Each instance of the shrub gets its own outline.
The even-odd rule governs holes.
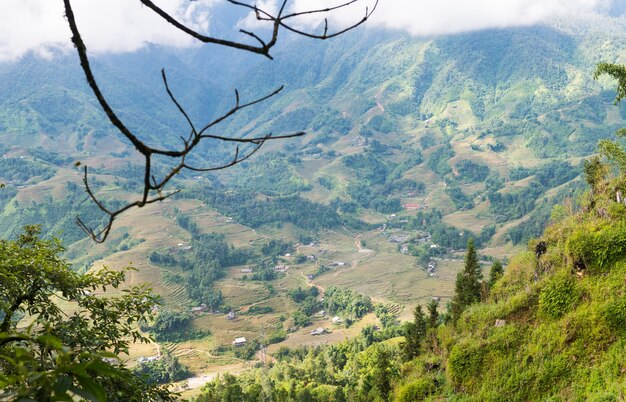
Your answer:
[[[579,298],[573,279],[566,274],[558,274],[547,283],[540,293],[539,298],[539,310],[544,316],[555,319],[560,317],[568,311],[569,311]]]
[[[410,402],[423,400],[435,391],[436,387],[432,380],[424,378],[421,378],[413,382],[403,385],[399,390],[397,394],[396,401],[399,402]]]
[[[619,331],[622,333],[626,332],[626,299],[622,298],[621,300],[614,300],[606,306],[603,314],[609,326],[614,330]]]
[[[484,357],[485,350],[482,344],[473,339],[469,339],[454,346],[450,353],[448,361],[448,369],[452,382],[458,385],[471,385],[474,381],[478,381],[477,377],[481,369]]]
[[[593,228],[584,227],[574,232],[567,241],[567,248],[572,257],[577,261],[584,263],[587,268],[593,273],[597,273],[606,272],[607,268],[621,258],[626,254],[626,223],[622,222],[599,230],[594,231]]]

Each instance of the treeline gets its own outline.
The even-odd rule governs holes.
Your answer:
[[[330,207],[304,199],[298,196],[294,196],[275,198],[266,197],[260,201],[255,194],[247,193],[214,191],[210,189],[196,188],[189,191],[191,197],[202,200],[222,214],[233,218],[238,222],[248,227],[255,228],[268,224],[290,223],[309,230],[316,230],[339,227],[342,221],[339,215]]]
[[[134,368],[133,371],[136,375],[142,378],[147,384],[166,384],[183,380],[191,376],[192,374],[188,368],[180,363],[177,357],[173,356],[167,351],[165,350],[158,360],[141,363]]]
[[[294,195],[300,192],[311,190],[312,186],[298,174],[288,161],[284,154],[269,153],[264,155],[249,163],[242,169],[240,169],[236,177],[235,183],[243,192],[259,193],[271,196],[283,196]]]
[[[394,340],[384,342],[395,332],[377,331],[371,326],[364,328],[361,335],[338,344],[323,347],[287,349],[282,347],[275,355],[278,361],[268,368],[259,368],[241,373],[237,377],[227,374],[207,384],[194,402],[214,402],[227,400],[237,402],[264,400],[269,401],[319,401],[329,402],[352,401],[387,401],[393,392],[393,384],[400,376],[399,351]]]
[[[152,251],[148,257],[153,264],[181,269],[185,278],[188,297],[198,305],[205,303],[210,309],[215,310],[223,303],[221,292],[213,290],[213,285],[215,281],[224,277],[226,267],[243,264],[247,262],[251,256],[249,251],[235,248],[227,244],[223,235],[219,234],[203,234],[195,236],[190,245],[191,249],[173,249],[166,251]]]
[[[542,200],[537,207],[524,222],[511,229],[506,233],[513,244],[520,244],[538,236],[542,233],[551,217],[554,212],[554,208],[566,199],[574,200],[579,198],[584,188],[583,182],[575,182],[558,191],[556,196],[549,199]],[[556,209],[562,209],[561,206]]]
[[[101,227],[105,222],[106,217],[87,195],[82,186],[68,181],[65,186],[64,197],[60,199],[54,199],[50,196],[46,196],[40,201],[21,202],[13,201],[3,213],[2,218],[4,231],[8,236],[22,226],[42,223],[42,231],[45,235],[61,233],[60,237],[66,245],[87,237],[79,226],[75,224],[75,220],[78,215],[89,227]],[[6,209],[10,196],[17,193],[9,187],[0,189],[0,205],[5,204]],[[111,209],[116,209],[121,205],[121,201],[104,199],[106,206]],[[98,189],[101,183],[93,179],[89,181],[93,189]]]
[[[40,181],[47,180],[54,176],[56,169],[49,166],[22,158],[10,158],[0,157],[0,177],[8,181],[14,181],[24,183],[36,177]]]
[[[535,168],[526,168],[520,167],[513,169],[510,175],[510,180],[520,180],[533,175],[536,177],[527,186],[505,193],[499,191],[502,186],[501,182],[496,186],[488,187],[487,197],[490,202],[489,211],[496,216],[496,222],[504,222],[520,218],[535,209],[536,200],[546,191],[565,183],[575,178],[580,172],[580,167],[575,167],[564,161],[553,161]]]
[[[340,316],[348,326],[354,320],[359,320],[365,315],[373,310],[373,305],[370,298],[350,290],[333,287],[329,288],[324,294],[323,300],[318,299],[319,289],[313,286],[307,290],[299,288],[293,289],[289,291],[289,295],[294,302],[298,304],[298,310],[293,314],[294,324],[297,326],[305,326],[311,323],[310,317],[320,310],[325,310],[328,314]]]
[[[433,243],[447,248],[456,249],[464,249],[469,238],[474,238],[477,244],[481,245],[489,241],[495,232],[495,227],[490,225],[484,228],[478,236],[466,229],[460,229],[446,224],[442,221],[443,217],[442,212],[434,208],[431,212],[419,211],[415,216],[411,217],[407,223],[398,225],[405,230],[419,230],[427,232],[431,235],[431,239]]]
[[[363,153],[345,156],[342,161],[345,166],[353,169],[359,180],[350,183],[347,189],[348,196],[360,207],[371,209],[381,213],[394,213],[400,211],[402,207],[400,199],[395,193],[403,194],[408,192],[423,193],[425,187],[424,183],[401,178],[404,173],[423,162],[423,156],[419,150],[413,150],[411,155],[403,162],[396,164],[384,161],[379,157],[375,147],[371,146]],[[356,208],[347,208],[343,204],[341,209],[345,212],[355,212]]]

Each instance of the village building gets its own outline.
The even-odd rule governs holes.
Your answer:
[[[232,343],[233,346],[237,347],[245,345],[247,341],[245,337],[238,337],[240,338],[236,338]]]
[[[339,324],[343,322],[343,321],[340,317],[336,316],[332,318],[331,322],[334,324]]]
[[[160,358],[161,357],[157,355],[157,356],[144,357],[142,356],[137,359],[137,361],[139,364],[143,364],[151,362],[158,361]]]
[[[306,276],[309,281],[313,280],[314,279],[314,275],[312,274],[307,274]]]
[[[206,304],[204,303],[203,302],[200,306],[194,307],[191,310],[191,312],[197,314],[208,311],[208,308]]]
[[[420,209],[420,205],[418,204],[406,204],[402,206],[408,211],[414,211]]]
[[[320,327],[318,327],[318,328],[312,331],[311,331],[310,335],[315,336],[321,335],[325,333],[327,331],[324,328]]]
[[[274,272],[278,273],[282,273],[286,272],[289,268],[289,266],[285,265],[278,265],[274,267]]]
[[[249,268],[244,268],[240,270],[240,272],[246,274],[253,273],[253,269]]]
[[[406,242],[410,239],[410,236],[408,235],[393,235],[389,237],[389,242],[398,244]]]
[[[233,320],[237,317],[236,316],[235,312],[231,310],[227,315],[227,319],[229,320]]]
[[[344,262],[340,261],[337,261],[333,262],[333,265],[336,266],[344,266],[347,264]]]

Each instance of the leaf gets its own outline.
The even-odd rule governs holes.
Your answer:
[[[77,380],[80,386],[71,389],[76,393],[86,399],[91,401],[100,402],[106,402],[106,396],[104,388],[86,376],[78,376]]]
[[[38,343],[39,342],[45,344],[45,345],[57,350],[61,350],[63,347],[63,345],[60,340],[56,337],[52,335],[42,335],[37,338]]]
[[[59,377],[54,385],[54,390],[57,395],[57,396],[66,395],[73,382],[71,377],[67,375],[63,375]],[[57,400],[59,400],[58,397]]]

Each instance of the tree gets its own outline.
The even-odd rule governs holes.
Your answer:
[[[278,94],[283,90],[282,86],[266,95],[250,101],[242,101],[236,89],[233,108],[217,118],[207,123],[194,123],[169,86],[165,70],[162,70],[162,80],[168,96],[188,124],[190,131],[179,136],[182,143],[180,148],[162,148],[149,145],[127,126],[110,105],[100,88],[92,70],[86,46],[80,33],[70,0],[64,0],[65,13],[72,35],[71,39],[76,49],[84,75],[100,106],[111,123],[143,158],[143,186],[139,198],[113,210],[106,206],[95,194],[89,185],[87,165],[83,169],[83,180],[87,193],[96,205],[108,218],[106,225],[101,230],[89,228],[78,216],[77,223],[95,242],[104,242],[109,234],[115,219],[121,214],[134,207],[142,208],[146,205],[165,200],[178,192],[163,193],[167,184],[182,171],[207,172],[225,169],[245,161],[257,152],[267,141],[302,136],[304,132],[276,136],[271,133],[258,137],[229,137],[211,134],[210,130],[242,110],[258,104]],[[350,0],[333,7],[300,11],[291,10],[288,6],[292,5],[289,0],[281,1],[277,12],[233,0],[226,0],[231,4],[252,12],[261,23],[267,23],[271,29],[270,39],[263,39],[260,34],[243,30],[239,31],[256,44],[238,42],[205,35],[182,23],[149,0],[138,0],[145,6],[175,28],[202,43],[222,46],[261,55],[272,60],[271,51],[278,41],[279,32],[286,30],[305,37],[323,40],[332,38],[351,30],[367,21],[377,6],[377,0],[371,9],[366,7],[364,17],[357,22],[345,28],[333,32],[329,31],[328,21],[325,17],[322,33],[305,31],[293,23],[299,16],[324,15],[360,2],[362,0]],[[234,145],[233,155],[223,163],[212,166],[193,166],[188,158],[198,146],[207,141],[215,141]],[[156,159],[172,161],[169,171],[158,179],[154,167]]]
[[[78,274],[70,270],[69,264],[58,256],[64,250],[57,239],[42,240],[39,226],[27,226],[17,240],[0,240],[0,369],[0,392],[3,400],[74,400],[78,397],[94,401],[110,401],[175,400],[166,389],[148,384],[125,367],[116,356],[127,352],[132,341],[147,342],[151,341],[138,330],[138,321],[150,318],[151,312],[158,300],[146,286],[135,286],[119,291],[117,296],[103,297],[94,294],[108,288],[119,289],[124,281],[127,269],[117,272],[103,269],[96,273]]]
[[[599,63],[594,74],[594,79],[598,79],[601,75],[608,75],[617,80],[617,94],[614,102],[617,106],[626,96],[626,66],[607,63]],[[622,172],[626,172],[626,152],[622,146],[616,142],[606,139],[599,142],[599,152],[617,166]],[[603,171],[598,160],[593,160],[585,163],[585,173],[588,182],[593,185],[597,180],[602,178]],[[626,137],[626,128],[621,128],[616,133],[617,137],[622,138]]]
[[[481,286],[482,274],[474,244],[473,238],[469,238],[467,246],[467,251],[464,264],[464,269],[457,274],[455,285],[455,293],[451,305],[451,318],[453,323],[456,323],[462,312],[469,306],[480,301],[481,291]]]
[[[431,299],[427,306],[428,316],[428,327],[431,328],[436,328],[439,324],[439,312],[438,314],[439,300],[437,299]]]
[[[414,321],[405,324],[405,340],[401,345],[404,360],[409,361],[420,354],[422,343],[425,338],[428,327],[428,322],[420,304],[415,309],[413,314],[414,316]]]
[[[490,269],[489,275],[488,286],[490,288],[492,288],[495,284],[503,275],[504,271],[502,263],[498,260],[495,260]]]

